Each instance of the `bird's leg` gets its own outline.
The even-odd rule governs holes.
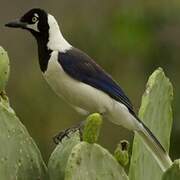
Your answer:
[[[82,140],[82,132],[84,125],[84,121],[81,121],[81,122],[74,126],[70,128],[68,128],[64,130],[59,132],[58,134],[53,137],[53,140],[55,144],[58,144],[59,142],[63,142],[62,141],[65,137],[69,138],[69,134],[73,133],[77,131],[79,131],[80,136],[80,140]]]

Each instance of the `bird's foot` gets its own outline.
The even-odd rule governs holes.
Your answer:
[[[55,144],[59,144],[65,137],[70,138],[70,137],[69,135],[76,132],[77,131],[79,131],[80,136],[80,140],[82,140],[82,132],[84,125],[84,121],[81,121],[81,122],[74,126],[70,128],[64,129],[66,130],[61,131],[56,135],[53,137],[53,140]]]

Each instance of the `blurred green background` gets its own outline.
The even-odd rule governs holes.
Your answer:
[[[171,139],[171,155],[173,159],[180,157],[180,92],[180,8],[180,0],[153,0],[148,2],[135,0],[116,0],[112,1],[106,0],[60,0],[56,1],[20,0],[1,0],[0,11],[0,43],[9,53],[11,64],[11,76],[7,87],[7,91],[12,106],[35,140],[42,151],[45,160],[47,160],[54,146],[51,138],[59,131],[74,125],[84,118],[80,116],[64,102],[55,95],[43,79],[38,64],[36,42],[28,32],[17,30],[8,29],[3,26],[5,23],[22,15],[28,10],[35,7],[43,8],[55,16],[58,21],[62,31],[67,40],[73,45],[85,51],[92,57],[118,81],[132,101],[137,112],[140,105],[142,93],[144,92],[146,81],[155,68],[162,66],[174,85],[174,96],[173,106],[174,120],[173,131]],[[133,134],[122,128],[114,125],[108,122],[104,122],[103,130],[101,134],[100,143],[111,151],[113,150],[120,139],[125,139],[132,140]]]

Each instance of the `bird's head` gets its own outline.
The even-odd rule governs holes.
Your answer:
[[[48,17],[48,15],[44,10],[36,8],[34,9],[32,9],[26,13],[20,18],[14,21],[7,23],[5,26],[13,28],[21,28],[30,31],[35,37],[47,34],[49,30]]]
[[[26,13],[20,18],[14,21],[5,24],[5,26],[13,28],[19,28],[24,29],[29,31],[34,35],[38,42],[38,46],[39,44],[41,48],[43,43],[48,49],[55,50],[65,51],[65,50],[70,48],[71,46],[63,37],[59,28],[59,26],[56,20],[52,15],[48,14],[45,10],[37,8],[35,8],[30,10]]]

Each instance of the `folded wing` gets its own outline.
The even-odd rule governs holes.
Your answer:
[[[68,75],[77,80],[83,82],[100,90],[104,92],[109,95],[109,96],[122,103],[128,108],[131,113],[133,113],[133,109],[132,104],[128,98],[118,84],[112,79],[110,75],[105,72],[101,67],[92,60],[89,56],[78,49],[74,48],[71,49],[63,53],[59,53],[59,55],[58,60],[64,70]]]

